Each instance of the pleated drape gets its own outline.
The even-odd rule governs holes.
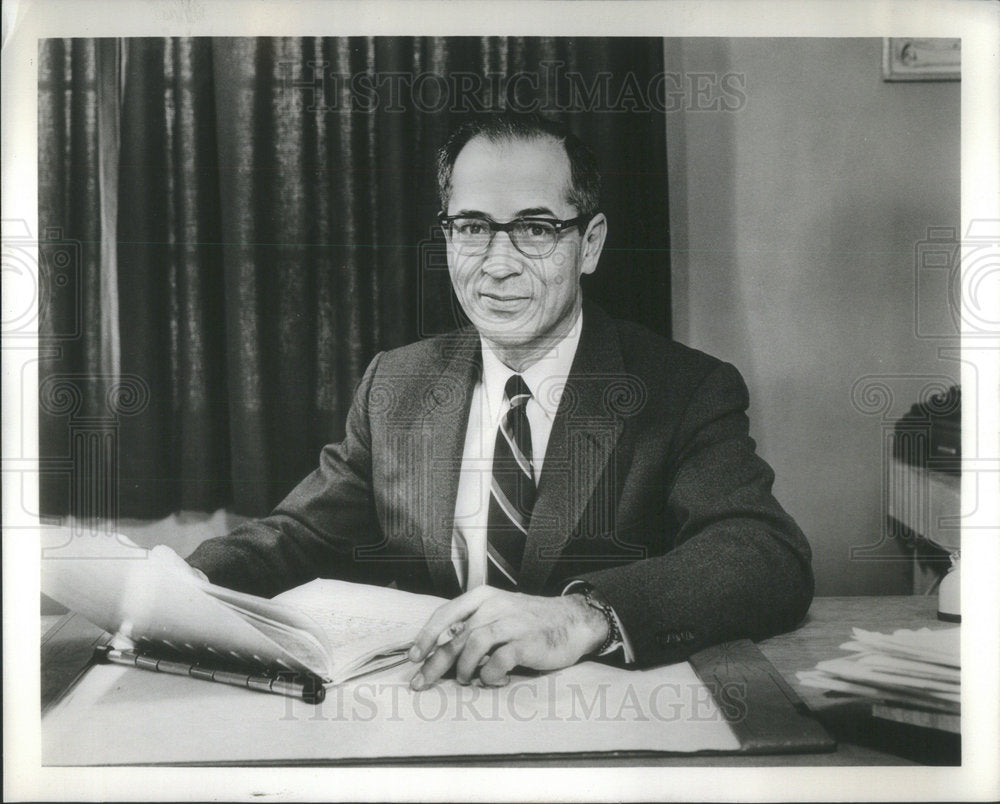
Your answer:
[[[662,41],[547,38],[134,39],[121,41],[116,238],[119,365],[110,366],[101,326],[100,219],[97,51],[104,40],[47,40],[40,44],[39,166],[40,228],[59,228],[60,238],[81,244],[80,271],[70,292],[52,285],[40,303],[56,330],[82,298],[81,334],[44,365],[42,374],[127,376],[143,402],[110,414],[117,441],[111,516],[159,516],[181,509],[213,510],[221,505],[251,516],[265,513],[314,466],[321,446],[341,436],[354,387],[374,353],[450,329],[460,322],[434,223],[437,206],[434,153],[465,111],[538,101],[542,111],[560,117],[595,146],[601,161],[610,231],[605,257],[584,291],[615,316],[633,318],[669,335],[669,278],[664,125],[662,111],[607,108],[607,97],[570,108],[554,102],[568,96],[566,73],[592,88],[607,74],[614,88],[629,76],[643,87],[662,69]],[[42,431],[42,456],[68,452],[72,415],[51,406]],[[43,510],[64,514],[74,508],[67,490],[87,481],[72,472],[43,484]],[[467,80],[479,88],[461,102],[438,103],[443,80],[453,88]],[[397,95],[365,93],[365,82],[398,75]],[[98,408],[102,391],[84,383]]]
[[[102,40],[49,40],[39,47],[38,147],[39,373],[40,500],[43,513],[75,513],[92,516],[115,508],[116,485],[105,482],[116,466],[115,450],[107,448],[106,426],[89,426],[85,423],[111,420],[106,401],[113,371],[108,365],[109,320],[104,314],[105,278],[101,264],[101,221],[99,109],[106,87],[102,82],[101,60]],[[84,474],[88,479],[87,488],[74,480]]]

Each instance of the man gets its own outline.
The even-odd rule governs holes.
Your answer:
[[[439,156],[439,183],[451,281],[472,327],[375,356],[359,385],[341,443],[325,446],[318,467],[269,516],[205,543],[187,560],[216,583],[268,596],[321,575],[377,583],[450,597],[423,627],[412,650],[414,689],[432,684],[453,667],[460,683],[505,684],[513,668],[557,669],[594,655],[636,667],[680,660],[702,647],[732,638],[759,638],[793,627],[805,614],[813,593],[810,549],[800,530],[771,495],[773,476],[748,434],[746,387],[734,367],[626,322],[615,321],[582,299],[580,277],[597,269],[609,222],[598,208],[599,178],[591,151],[567,130],[542,118],[498,116],[472,120],[453,135]]]

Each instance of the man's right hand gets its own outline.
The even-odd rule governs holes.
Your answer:
[[[537,670],[554,670],[569,666],[597,650],[607,637],[608,625],[603,614],[586,603],[580,594],[551,597],[537,596],[506,591],[487,586],[480,586],[440,606],[418,634],[409,655],[410,660],[422,664],[411,680],[411,686],[418,690],[434,684],[452,665],[456,668],[456,680],[467,685],[477,676],[485,685],[502,686],[509,682],[509,673],[519,666]],[[441,637],[459,622],[464,624],[453,638],[436,647]]]

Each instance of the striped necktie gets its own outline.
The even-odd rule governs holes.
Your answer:
[[[536,494],[532,465],[531,433],[526,413],[526,404],[532,396],[521,375],[515,374],[508,379],[505,388],[505,398],[509,403],[509,409],[500,422],[495,442],[487,529],[488,585],[510,590],[516,589],[530,520]]]

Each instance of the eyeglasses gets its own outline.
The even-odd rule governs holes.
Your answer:
[[[556,248],[560,236],[565,230],[587,224],[593,215],[584,215],[566,220],[527,217],[515,219],[506,223],[500,223],[484,217],[460,216],[448,216],[441,214],[438,220],[449,241],[463,256],[481,256],[488,251],[497,232],[506,232],[517,250],[528,257],[538,259],[550,256]]]

